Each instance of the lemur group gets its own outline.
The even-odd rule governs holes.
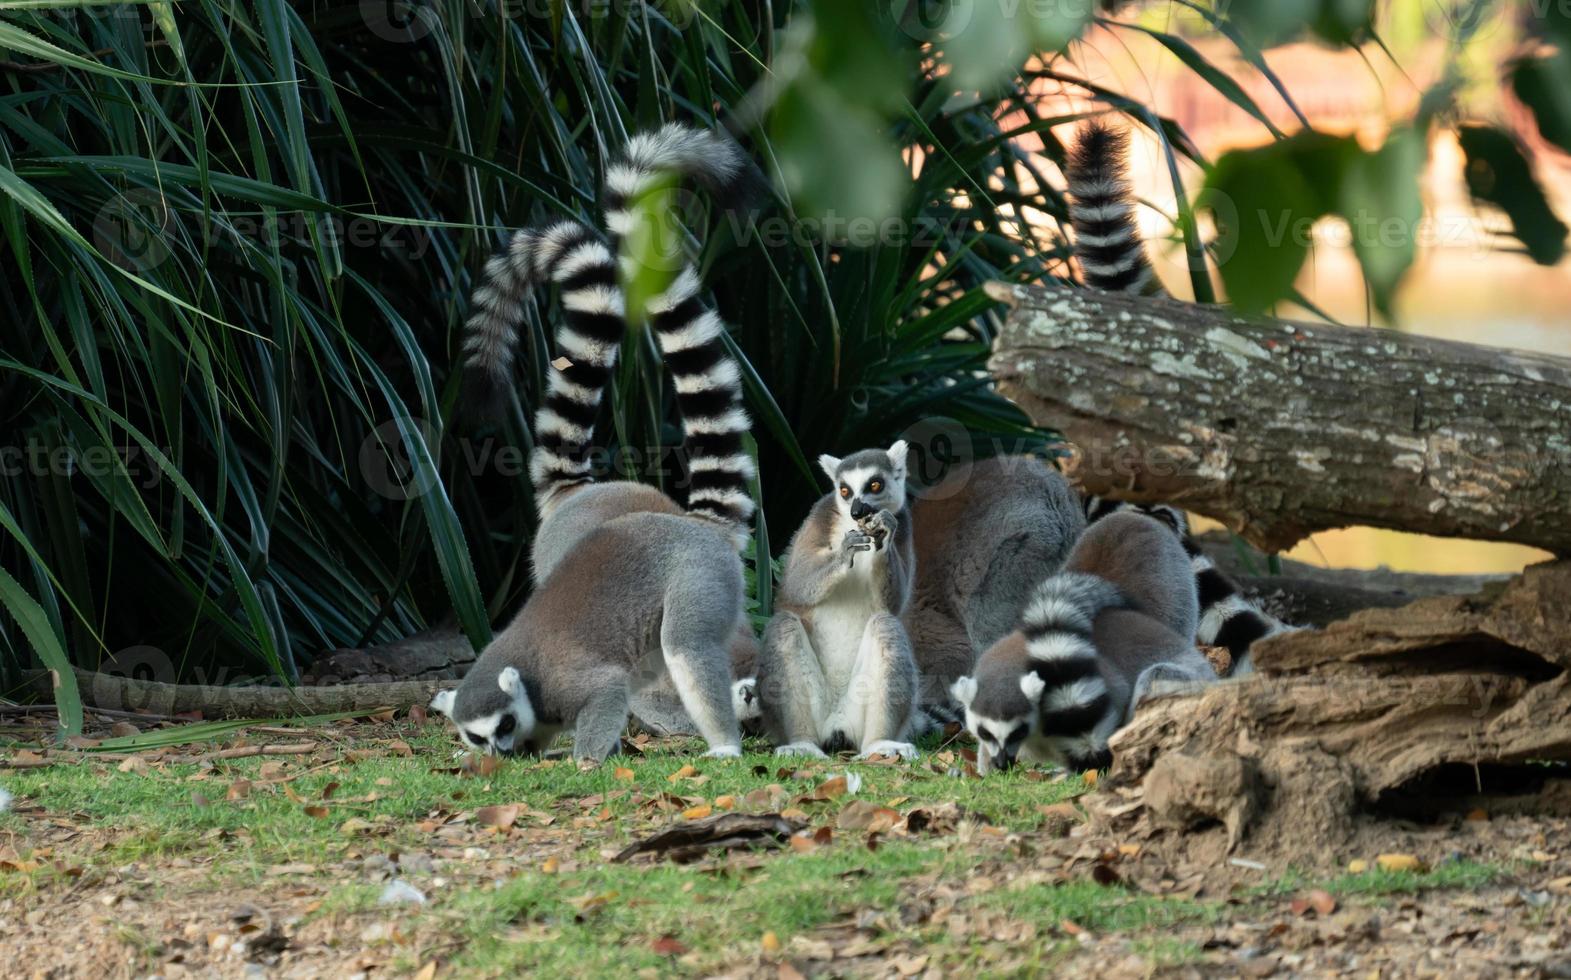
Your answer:
[[[841,751],[912,759],[923,736],[958,719],[975,740],[982,774],[1028,762],[1091,770],[1109,765],[1108,739],[1152,692],[1220,681],[1200,646],[1226,646],[1235,676],[1250,671],[1250,644],[1289,627],[1252,606],[1191,540],[1183,512],[1082,497],[1055,469],[1030,456],[980,461],[937,486],[907,491],[907,443],[818,458],[831,487],[791,539],[772,618],[759,641],[746,614],[743,561],[755,511],[740,370],[691,263],[643,311],[674,385],[689,472],[685,506],[654,487],[633,481],[596,479],[591,463],[595,423],[628,327],[619,241],[635,227],[640,196],[674,178],[693,180],[720,196],[745,179],[747,162],[733,142],[712,132],[672,125],[633,137],[605,174],[606,234],[573,219],[515,232],[505,251],[491,258],[473,296],[463,349],[470,395],[483,399],[512,385],[524,304],[537,286],[560,291],[556,352],[536,414],[530,467],[540,519],[532,550],[534,591],[514,620],[487,647],[458,687],[433,699],[469,748],[493,754],[539,754],[570,729],[574,758],[599,763],[618,749],[637,690],[668,682],[714,758],[740,756],[744,723],[761,728],[779,754],[817,756]],[[1135,227],[1123,135],[1093,121],[1081,131],[1067,170],[1077,249],[1087,285],[1146,294],[1159,290]]]

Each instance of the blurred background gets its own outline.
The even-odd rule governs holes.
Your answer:
[[[1571,297],[1565,251],[1571,119],[1571,14],[1553,1],[1186,0],[1122,4],[1075,0],[506,0],[105,4],[55,1],[0,8],[0,291],[0,523],[0,689],[34,665],[94,667],[151,649],[160,680],[303,675],[319,655],[456,627],[478,646],[526,598],[533,505],[524,458],[555,310],[545,295],[530,302],[516,397],[502,426],[465,419],[455,365],[474,274],[513,228],[570,214],[594,221],[604,166],[629,133],[673,120],[729,129],[759,166],[766,190],[741,214],[722,214],[700,195],[680,195],[678,216],[744,363],[757,444],[762,518],[750,558],[757,613],[768,612],[777,554],[822,488],[809,459],[918,434],[960,453],[1055,452],[1053,440],[994,392],[984,370],[1000,311],[980,290],[989,279],[1077,284],[1059,169],[1078,122],[1105,113],[1131,131],[1142,222],[1165,284],[1184,299],[1567,354]],[[643,337],[632,345],[602,419],[610,470],[679,489],[679,426],[658,359]],[[1316,535],[1293,554],[1317,564],[1470,572],[1516,570],[1531,550],[1352,529]],[[1268,242],[1210,205],[1232,200],[1310,222],[1312,242]]]

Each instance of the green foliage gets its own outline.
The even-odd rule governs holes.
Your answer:
[[[525,597],[534,508],[523,459],[554,313],[545,299],[529,306],[518,397],[504,426],[474,431],[459,420],[458,345],[473,274],[508,229],[568,214],[595,220],[603,160],[632,131],[672,119],[737,126],[744,147],[780,188],[743,218],[684,211],[718,306],[732,324],[757,425],[769,559],[819,492],[808,457],[890,440],[926,417],[951,417],[979,452],[1041,449],[1047,437],[980,381],[996,322],[979,285],[990,279],[1048,280],[1066,253],[1061,240],[1014,227],[1022,208],[1056,219],[1064,208],[1045,180],[1025,191],[1031,163],[1003,134],[990,104],[948,98],[915,38],[878,13],[839,3],[659,5],[551,6],[551,15],[461,2],[403,6],[212,2],[195,5],[50,5],[0,14],[0,42],[27,70],[0,69],[0,297],[13,313],[0,328],[0,414],[5,427],[0,554],[13,584],[0,599],[0,674],[68,658],[88,668],[133,645],[158,647],[171,665],[159,678],[218,681],[263,671],[291,677],[321,650],[390,641],[452,619],[477,643]],[[658,360],[643,340],[632,347],[601,426],[620,473],[680,489],[665,457],[680,435]],[[787,72],[789,51],[805,52],[800,73]],[[914,182],[904,157],[926,160]]]
[[[1218,162],[1207,197],[1236,209],[1219,242],[1205,243],[1180,183],[1180,161],[1212,169],[1180,127],[1135,99],[1086,79],[1058,52],[1083,29],[1088,7],[997,2],[857,4],[818,0],[519,5],[457,0],[415,4],[297,5],[278,0],[103,5],[65,0],[0,12],[0,140],[0,299],[13,314],[0,324],[0,553],[8,576],[0,602],[0,683],[39,663],[90,666],[133,645],[162,650],[169,680],[270,673],[291,679],[319,651],[390,641],[450,621],[477,643],[527,595],[534,505],[524,462],[556,311],[545,296],[527,303],[519,384],[505,422],[491,429],[468,425],[455,366],[473,274],[511,229],[566,215],[595,221],[604,161],[632,132],[674,119],[732,129],[770,186],[747,211],[722,215],[683,190],[655,195],[646,210],[663,221],[639,254],[696,253],[739,358],[756,429],[761,517],[754,562],[766,570],[821,488],[808,458],[887,442],[935,419],[957,452],[1045,451],[1049,437],[991,389],[984,374],[998,315],[980,287],[990,279],[1048,282],[1066,272],[1065,202],[1016,137],[1035,136],[1055,162],[1065,153],[1053,129],[1079,117],[1044,118],[1031,89],[1042,80],[1079,89],[1158,136],[1178,200],[1176,222],[1199,299],[1210,300],[1208,247],[1238,305],[1257,310],[1289,294],[1307,245],[1262,239],[1267,227],[1330,213],[1416,222],[1414,175],[1434,110],[1375,153],[1312,132]],[[614,472],[682,492],[670,457],[680,432],[661,365],[648,339],[636,330],[599,428]],[[1369,4],[1356,0],[1214,7],[1184,0],[1190,21],[1222,33],[1303,120],[1259,49],[1307,28],[1332,41],[1365,36]],[[1487,139],[1471,138],[1475,194],[1504,206],[1541,262],[1564,246],[1523,162]],[[1128,24],[1153,36],[1182,65],[1280,137],[1272,118],[1225,69],[1172,32]],[[1411,240],[1358,237],[1356,248],[1383,311],[1412,258]],[[660,286],[662,271],[644,260],[633,298]],[[770,575],[754,574],[756,615],[770,612]]]

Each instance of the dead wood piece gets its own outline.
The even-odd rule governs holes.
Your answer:
[[[207,719],[232,718],[237,719],[283,717],[355,711],[366,713],[427,703],[444,683],[450,686],[452,682],[414,681],[379,684],[353,684],[328,687],[236,686],[164,683],[109,673],[77,669],[75,673],[84,705],[90,708],[171,716],[199,712]],[[41,696],[53,697],[52,677],[48,671],[37,671],[27,678],[28,685]]]
[[[1061,431],[1078,452],[1071,473],[1092,493],[1137,501],[1175,503],[1219,520],[1268,552],[1281,551],[1318,529],[1370,525],[1448,536],[1519,542],[1571,556],[1571,438],[1564,421],[1571,399],[1571,359],[1440,340],[1386,330],[1247,318],[1221,308],[1078,289],[1029,287],[992,283],[987,292],[1015,308],[1000,333],[990,367],[1002,390],[1040,424]]]
[[[661,854],[678,863],[689,863],[711,851],[761,847],[778,847],[804,825],[775,813],[758,814],[728,813],[704,819],[684,822],[631,844],[613,858],[614,862],[624,862],[641,853]]]
[[[1400,608],[1370,608],[1320,630],[1286,634],[1259,644],[1254,651],[1256,668],[1267,675],[1380,675],[1471,671],[1510,674],[1544,680],[1571,666],[1571,560],[1534,565],[1518,577],[1472,597],[1448,596],[1423,599]]]

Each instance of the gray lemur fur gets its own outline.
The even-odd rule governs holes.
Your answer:
[[[818,461],[835,488],[815,505],[792,539],[776,605],[759,656],[758,689],[765,728],[781,754],[823,755],[825,749],[856,748],[863,754],[914,756],[917,751],[910,741],[916,721],[918,671],[901,617],[910,597],[914,576],[913,521],[905,497],[907,443],[897,442],[887,450],[864,450],[840,459],[824,455]]]
[[[1087,524],[1078,496],[1057,471],[1033,456],[1010,456],[977,461],[934,486],[914,494],[911,506],[917,572],[912,599],[903,617],[924,684],[922,702],[930,706],[943,700],[952,681],[971,671],[979,654],[1017,627],[1021,613],[1037,585],[1060,568]]]
[[[974,675],[956,680],[951,693],[964,706],[967,729],[978,739],[978,770],[1007,769],[1017,759],[1056,763],[1074,769],[1101,768],[1110,763],[1107,739],[1128,720],[1141,699],[1168,687],[1215,681],[1216,674],[1193,642],[1198,616],[1198,599],[1186,552],[1171,530],[1152,518],[1129,511],[1104,518],[1087,529],[1060,572],[1040,584],[1023,613],[1019,628],[990,647],[978,661]]]
[[[751,423],[741,405],[740,371],[724,345],[724,324],[696,299],[701,283],[689,264],[663,293],[648,300],[650,326],[673,377],[692,477],[686,510],[658,490],[631,481],[595,482],[590,463],[594,423],[627,326],[615,247],[574,221],[517,233],[506,255],[492,260],[474,298],[465,349],[477,391],[507,384],[525,295],[535,284],[550,280],[562,288],[558,351],[536,418],[531,468],[541,520],[534,547],[536,590],[511,624],[494,638],[457,690],[440,692],[431,704],[453,720],[466,744],[492,753],[542,752],[563,728],[574,728],[574,757],[599,762],[617,749],[628,718],[630,694],[669,678],[714,757],[741,754],[728,649],[744,626],[744,585],[739,551],[754,511],[747,489],[754,468],[742,445]],[[623,160],[607,169],[608,224],[618,236],[631,228],[637,200],[668,173],[694,175],[718,185],[742,169],[734,146],[710,134],[671,126],[630,140]]]

